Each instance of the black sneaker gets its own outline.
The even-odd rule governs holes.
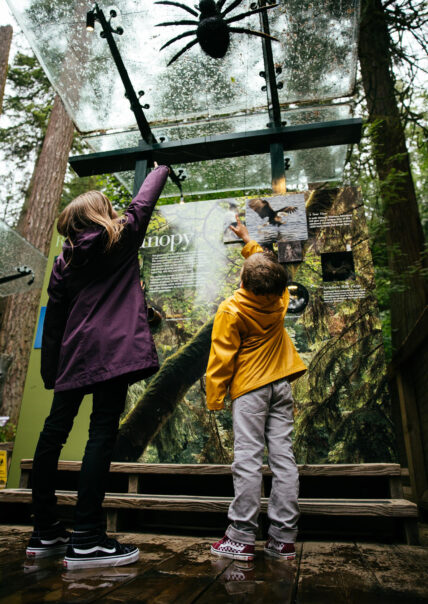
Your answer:
[[[70,541],[71,534],[65,530],[62,524],[58,521],[49,528],[39,529],[35,529],[31,536],[26,551],[27,558],[43,558],[58,555],[62,555],[66,552],[68,544]]]
[[[107,566],[119,566],[133,563],[137,561],[139,557],[139,549],[134,546],[120,544],[117,540],[109,538],[105,533],[88,531],[80,533],[74,532],[71,537],[71,541],[67,549],[63,564],[66,569],[71,570],[82,568],[91,568]]]

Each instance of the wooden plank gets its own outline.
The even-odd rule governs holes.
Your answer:
[[[201,475],[231,475],[231,466],[226,464],[156,464],[134,463],[123,463],[113,462],[110,467],[110,472],[115,473],[140,474],[178,474]],[[400,476],[401,472],[400,465],[392,463],[369,463],[365,464],[306,464],[298,466],[300,476]],[[58,471],[80,471],[81,461],[58,461]],[[32,468],[32,459],[22,459],[21,464],[21,469],[28,470]],[[262,471],[264,475],[271,475],[271,469],[266,465],[262,465]]]
[[[418,349],[424,345],[426,345],[426,339],[428,331],[428,306],[426,306],[419,316],[410,332],[406,337],[398,349],[395,351],[392,362],[388,368],[388,374],[391,379],[399,370],[401,366],[411,359],[411,357],[419,352]]]
[[[32,590],[37,584],[42,579],[55,576],[59,571],[58,558],[48,558],[40,560],[36,566],[33,561],[26,560],[25,555],[25,550],[32,531],[29,527],[0,526],[0,602],[5,602],[10,603],[15,601],[11,595],[16,591],[26,589]]]
[[[371,499],[367,500],[359,499],[355,500],[345,499],[299,499],[299,503],[302,513],[316,515],[371,516],[402,517],[418,517],[418,511],[417,506],[413,503],[403,499]]]
[[[403,491],[401,479],[401,475],[400,477],[390,477],[389,480],[389,494],[391,498],[396,499],[403,499]]]
[[[128,493],[138,493],[139,481],[139,476],[136,474],[130,474],[128,478]]]
[[[403,424],[403,432],[409,469],[410,479],[412,490],[418,504],[428,506],[428,477],[427,468],[425,464],[424,445],[421,432],[419,412],[418,411],[418,402],[415,397],[413,386],[404,367],[397,373],[397,386],[399,395],[401,415]]]
[[[409,517],[417,517],[418,513],[417,506],[413,503],[403,499],[299,499],[299,503],[302,514],[320,515],[364,516]],[[104,502],[104,508],[127,509],[145,509],[212,512],[227,512],[232,497],[217,497],[174,495],[113,494],[107,493]],[[0,491],[0,502],[31,502],[31,491],[26,489],[5,489]],[[59,505],[74,505],[77,499],[77,492],[67,491],[56,491]],[[261,511],[266,513],[268,502],[266,498],[261,499]]]
[[[389,546],[376,544],[358,543],[357,545],[367,566],[371,568],[382,590],[383,601],[392,603],[399,602],[409,603],[427,601],[428,597],[428,583],[427,579],[428,557],[428,548],[413,548],[409,546]]]
[[[210,551],[210,546],[213,540],[197,540],[199,541],[179,553],[163,561],[151,570],[140,575],[134,580],[108,594],[103,599],[103,604],[130,602],[136,603],[189,604],[197,600],[198,596],[206,590],[233,561],[226,559],[214,559]]]
[[[256,554],[254,562],[246,562],[234,561],[204,593],[196,600],[196,604],[210,604],[214,602],[218,604],[228,604],[235,602],[258,604],[288,604],[295,601],[296,586],[300,556],[302,548],[300,543],[296,544],[296,560],[292,561],[280,560],[264,555],[262,550],[264,543],[256,543]]]
[[[19,486],[21,488],[28,488],[29,486],[30,471],[28,470],[22,470],[21,468],[21,472]]]
[[[109,509],[106,514],[107,518],[107,523],[106,530],[109,532],[117,532],[118,526],[118,511],[115,509]]]
[[[379,584],[373,572],[365,565],[357,548],[354,543],[326,543],[304,542],[300,564],[297,600],[300,604],[339,604],[356,603],[373,604],[387,601],[379,599]]]
[[[20,568],[20,573],[22,580],[14,584],[8,581],[2,588],[6,594],[0,598],[0,603],[23,602],[30,604],[40,604],[40,602],[83,602],[88,603],[100,599],[104,602],[104,597],[123,584],[130,582],[141,574],[146,573],[154,566],[177,554],[194,542],[193,538],[165,536],[143,535],[117,535],[121,542],[136,544],[140,549],[140,560],[131,566],[87,569],[82,569],[74,571],[63,571],[59,559],[50,559],[49,564],[50,572],[46,574],[46,560],[42,565],[34,560],[32,567],[33,571],[30,576],[31,584]]]
[[[401,472],[399,464],[387,463],[368,463],[364,464],[345,464],[323,465],[298,465],[300,476],[399,476]]]

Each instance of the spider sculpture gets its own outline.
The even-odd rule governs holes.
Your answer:
[[[185,46],[169,61],[168,66],[174,62],[184,53],[199,42],[202,49],[205,53],[214,58],[223,58],[228,50],[230,42],[230,33],[243,33],[277,41],[274,37],[262,32],[239,27],[230,27],[230,23],[238,21],[250,15],[265,11],[279,5],[275,4],[248,11],[226,19],[225,16],[238,6],[243,0],[235,0],[226,8],[222,10],[226,0],[200,0],[199,5],[193,9],[181,3],[170,0],[158,0],[156,4],[172,5],[183,9],[195,17],[199,17],[199,21],[193,20],[184,20],[160,23],[156,26],[197,25],[197,28],[183,33],[175,37],[162,46],[161,50],[181,39],[196,34],[196,38]]]

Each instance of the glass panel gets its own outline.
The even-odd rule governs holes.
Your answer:
[[[5,283],[0,283],[0,297],[4,297],[12,294],[24,292],[42,287],[47,260],[44,255],[14,231],[0,219],[0,280],[5,277],[26,274],[24,276]],[[25,274],[25,269],[29,269],[30,273]]]
[[[183,184],[184,195],[240,190],[245,191],[270,188],[271,180],[270,155],[261,155],[194,163],[182,166],[187,176]],[[286,175],[288,189],[306,189],[309,183],[324,181],[333,181],[341,179],[347,151],[347,145],[286,152],[284,157],[289,159],[289,168]],[[243,116],[236,116],[208,122],[187,124],[180,127],[174,126],[157,127],[152,130],[159,141],[164,136],[168,141],[192,138],[209,134],[219,134],[261,129],[266,128],[266,115],[262,113]],[[352,107],[348,104],[338,104],[333,106],[311,107],[284,112],[281,117],[290,125],[295,125],[343,119],[351,117]],[[86,137],[86,141],[94,152],[137,146],[141,137],[137,130]],[[131,192],[133,187],[133,172],[115,174]],[[178,196],[177,188],[169,179],[163,191],[163,197]],[[180,166],[175,166],[176,172]]]
[[[177,35],[196,28],[193,24],[156,27],[160,22],[198,19],[179,7],[163,5],[153,7],[152,0],[118,0],[115,5],[119,16],[111,21],[114,27],[123,26],[124,34],[115,38],[135,90],[144,90],[143,103],[151,106],[145,112],[149,122],[176,121],[198,118],[204,120],[238,111],[245,113],[266,107],[266,93],[261,89],[265,82],[258,74],[264,70],[261,38],[233,32],[229,49],[224,59],[214,59],[204,54],[197,43],[168,68],[167,62],[195,36],[185,37],[160,51],[162,46]],[[100,27],[97,22],[93,33],[86,32],[85,24],[89,4],[85,1],[47,0],[8,0],[9,5],[80,131],[85,132],[127,128],[135,125],[135,121],[106,41],[99,36]],[[283,71],[277,78],[283,85],[279,93],[281,103],[297,102],[341,97],[352,94],[355,81],[356,61],[356,42],[359,0],[280,0],[279,6],[268,10],[272,33],[280,40],[272,43],[275,63]],[[259,15],[254,15],[231,25],[260,31]],[[245,0],[227,16],[234,16],[249,10],[250,2]],[[108,17],[108,7],[104,7]]]
[[[161,125],[153,125],[152,130],[158,142],[181,140],[200,137],[206,135],[222,134],[253,131],[267,128],[269,119],[265,111],[243,115],[232,115],[214,120],[196,121],[172,125],[167,122]],[[348,119],[352,117],[353,109],[349,103],[340,103],[332,105],[306,107],[282,112],[281,118],[289,126]],[[141,136],[137,129],[88,136],[84,139],[95,152],[99,152],[138,146]]]
[[[234,191],[247,191],[271,188],[271,176],[270,155],[261,155],[194,163],[183,166],[186,173],[186,180],[182,183],[184,196],[189,195],[200,195],[217,192]],[[341,181],[348,149],[347,145],[326,147],[294,151],[285,153],[285,158],[289,158],[289,168],[286,173],[287,186],[288,190],[303,190],[311,183]],[[134,173],[130,171],[115,174],[116,176],[127,189],[132,192],[133,186]],[[179,194],[176,186],[168,179],[162,194],[162,198],[175,197]]]

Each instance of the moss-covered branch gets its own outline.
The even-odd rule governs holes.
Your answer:
[[[123,422],[120,428],[113,456],[113,461],[136,461],[141,455],[149,443],[165,423],[189,388],[204,374],[207,365],[210,347],[213,319],[210,319],[185,346],[166,360],[159,371],[150,383],[141,399]]]

